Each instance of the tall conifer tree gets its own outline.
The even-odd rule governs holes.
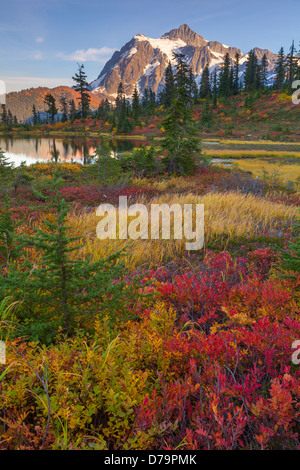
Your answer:
[[[207,96],[208,94],[210,97],[211,93],[210,76],[209,68],[208,63],[204,68],[201,77],[201,79],[199,91],[199,95],[200,99],[205,99]]]
[[[162,104],[164,104],[166,108],[169,108],[174,98],[175,90],[174,78],[173,69],[170,61],[169,61],[165,71],[165,84],[161,99]]]
[[[277,56],[277,60],[275,70],[276,74],[275,83],[275,88],[279,90],[281,90],[283,87],[285,81],[286,75],[286,63],[285,59],[284,50],[282,46],[279,51]]]
[[[86,118],[89,113],[90,109],[90,98],[88,88],[87,76],[84,70],[84,66],[83,64],[79,65],[78,63],[78,71],[72,78],[75,82],[75,90],[79,92],[80,96],[79,98],[80,104],[80,110],[81,118]]]
[[[219,78],[219,95],[222,97],[227,98],[229,97],[231,92],[230,87],[230,58],[228,53],[226,53],[224,57],[222,66]]]
[[[51,123],[52,121],[52,124],[55,120],[55,116],[57,115],[58,111],[56,105],[56,101],[54,97],[51,93],[47,93],[44,100],[44,103],[46,107],[46,112]]]
[[[236,52],[235,57],[234,65],[233,88],[233,92],[236,96],[239,92],[239,72],[240,56],[239,52]]]
[[[141,109],[139,95],[137,88],[137,86],[135,86],[134,91],[132,97],[132,109],[133,115],[135,122],[137,122],[140,115]]]

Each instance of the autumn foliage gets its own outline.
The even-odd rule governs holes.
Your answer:
[[[17,450],[239,450],[300,449],[300,366],[294,344],[300,339],[299,272],[287,277],[286,266],[293,269],[298,239],[293,222],[297,216],[298,194],[251,193],[251,184],[236,173],[208,167],[187,178],[136,178],[123,187],[103,187],[85,179],[85,167],[64,165],[61,169],[63,182],[57,191],[71,206],[64,219],[70,228],[70,241],[80,238],[80,249],[70,252],[70,265],[82,266],[82,260],[93,263],[124,247],[109,240],[101,244],[95,235],[95,208],[101,202],[117,203],[119,195],[126,195],[129,202],[204,203],[206,208],[206,245],[197,253],[184,252],[174,241],[150,240],[144,245],[139,241],[125,250],[126,264],[119,269],[111,270],[104,302],[95,295],[85,298],[87,316],[82,317],[82,305],[73,305],[72,313],[78,321],[67,332],[57,326],[48,343],[24,333],[24,323],[33,320],[26,311],[26,298],[33,302],[35,298],[20,285],[16,299],[12,288],[9,298],[0,299],[0,339],[6,342],[6,362],[0,371],[0,449]],[[0,265],[2,280],[6,278],[10,264],[12,276],[27,272],[31,281],[43,269],[43,284],[40,288],[38,308],[34,312],[36,324],[40,317],[43,328],[52,318],[61,316],[57,302],[47,306],[43,298],[49,268],[40,253],[56,219],[47,198],[51,195],[51,182],[56,168],[40,163],[29,170],[34,176],[35,187],[22,187],[11,193],[11,207],[0,211]],[[33,237],[37,230],[44,230],[43,242],[21,250],[24,239]],[[86,278],[76,289],[71,301],[85,295],[84,286],[91,285]],[[12,224],[15,228],[14,237],[8,237]],[[241,181],[248,192],[238,191]],[[51,285],[51,296],[55,291],[54,281]]]
[[[8,343],[8,371],[1,386],[2,437],[0,447],[11,449],[187,449],[299,449],[299,403],[300,395],[299,368],[291,362],[292,344],[300,335],[299,306],[299,279],[281,281],[271,273],[278,255],[268,249],[262,249],[235,260],[228,252],[208,253],[197,270],[188,269],[175,276],[166,268],[145,273],[142,284],[145,295],[134,306],[138,321],[129,321],[113,332],[105,323],[95,319],[93,338],[83,332],[68,340],[59,337],[56,344],[47,348],[34,343],[26,343],[19,339]]]

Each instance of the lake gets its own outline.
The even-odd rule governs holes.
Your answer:
[[[0,147],[8,158],[16,167],[20,165],[22,161],[28,165],[40,161],[55,161],[68,162],[75,161],[83,164],[87,164],[93,162],[93,157],[97,149],[103,140],[101,137],[75,136],[41,137],[25,136],[0,136]],[[109,144],[111,151],[111,155],[115,157],[125,152],[129,152],[142,145],[151,146],[151,140],[123,139],[104,139]],[[292,181],[296,181],[299,175],[299,165],[294,164],[291,168],[283,166],[284,161],[283,157],[277,159],[278,164],[275,168],[279,174],[289,171],[287,179]],[[262,177],[262,167],[272,176],[274,172],[274,168],[269,166],[270,158],[268,150],[264,149],[266,162],[258,161],[259,169],[255,168],[253,171],[254,176]],[[221,164],[230,168],[237,158],[228,158],[218,155],[217,150],[211,161],[214,164]],[[209,151],[220,146],[220,142],[203,140],[201,144],[204,152]],[[253,164],[249,158],[243,162],[243,169],[251,171]],[[232,150],[231,145],[222,145],[229,154]],[[290,150],[285,150],[285,154],[294,153]],[[249,147],[256,150],[259,145]],[[234,144],[233,153],[238,145]],[[254,155],[252,161],[259,156]],[[260,159],[265,158],[260,155]],[[245,167],[247,164],[249,168]]]
[[[23,160],[28,165],[40,161],[64,161],[68,162],[75,161],[85,164],[90,163],[93,159],[94,154],[96,150],[102,142],[102,138],[78,137],[20,137],[0,136],[0,147],[8,158],[15,166],[19,166]],[[126,151],[131,151],[136,147],[143,145],[151,145],[150,141],[126,140],[115,140],[108,140],[111,150],[111,155],[116,156]]]

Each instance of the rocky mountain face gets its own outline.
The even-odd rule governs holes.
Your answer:
[[[111,101],[115,100],[119,84],[122,80],[127,98],[131,98],[136,84],[140,93],[146,88],[150,88],[157,93],[163,89],[165,70],[169,61],[175,65],[173,58],[173,52],[179,52],[184,54],[195,75],[196,81],[199,85],[203,69],[208,63],[211,73],[222,64],[224,55],[227,51],[233,62],[236,52],[241,53],[240,64],[240,77],[242,81],[245,68],[245,63],[247,59],[247,53],[242,53],[238,48],[226,46],[218,41],[208,41],[194,31],[187,25],[183,24],[177,29],[173,29],[157,39],[150,38],[142,34],[138,34],[122,47],[120,51],[116,51],[104,67],[97,79],[90,83],[91,110],[96,110],[100,102],[106,98]],[[45,112],[44,100],[45,96],[49,91],[55,98],[59,107],[60,96],[65,96],[69,102],[73,98],[77,106],[79,94],[74,89],[64,86],[60,86],[52,89],[44,87],[33,88],[16,92],[8,93],[6,97],[7,108],[21,121],[25,121],[32,116],[32,108],[34,104],[37,110],[41,113]],[[253,48],[259,60],[266,54],[268,61],[268,79],[272,82],[277,55],[265,49]]]
[[[122,81],[126,95],[130,99],[136,84],[140,93],[147,87],[158,93],[164,86],[164,74],[168,62],[174,63],[172,56],[172,52],[179,52],[185,55],[187,62],[193,70],[196,80],[199,83],[203,69],[208,63],[211,72],[222,64],[224,55],[228,52],[233,61],[236,52],[240,52],[240,79],[242,80],[245,69],[245,63],[247,59],[247,53],[242,53],[237,47],[230,47],[216,41],[208,41],[194,31],[187,25],[183,24],[178,29],[174,29],[157,39],[150,38],[142,34],[138,34],[122,47],[121,51],[116,51],[104,67],[97,79],[90,83],[90,89],[94,95],[100,94],[104,95],[110,100],[114,100],[117,94],[118,85]],[[268,72],[271,81],[277,56],[269,50],[253,48],[259,60],[266,54],[268,61]]]
[[[11,92],[6,95],[6,104],[8,109],[12,112],[13,116],[16,116],[20,122],[24,122],[32,117],[32,111],[33,105],[35,105],[36,111],[42,113],[41,116],[45,118],[45,109],[44,100],[47,93],[51,93],[56,100],[56,106],[58,107],[58,111],[61,112],[59,102],[61,97],[64,96],[68,102],[73,99],[76,106],[78,106],[79,100],[79,93],[67,86],[61,86],[50,89],[46,87],[31,88],[17,92]],[[92,111],[98,109],[99,103],[105,98],[100,94],[96,94],[90,93],[91,101],[90,103]]]

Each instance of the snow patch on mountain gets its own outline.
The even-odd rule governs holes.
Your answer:
[[[248,55],[248,54],[245,55],[245,56],[240,59],[239,64],[239,65],[243,65],[246,61],[247,63]]]
[[[98,89],[100,85],[102,80],[104,80],[104,79],[106,75],[106,74],[107,73],[103,74],[98,78],[92,82],[91,81],[90,88],[94,89],[93,90],[93,91],[97,91],[95,90]]]
[[[215,52],[210,49],[211,53],[220,61],[223,61],[224,54],[222,53]]]
[[[157,61],[153,64],[148,64],[144,71],[144,75],[150,75],[153,71],[153,70],[161,64],[159,63],[161,62]]]
[[[144,35],[138,35],[134,37],[139,41],[148,41],[151,45],[153,49],[158,49],[164,54],[165,54],[170,61],[173,62],[173,52],[175,52],[179,49],[186,46],[187,45],[183,40],[179,39],[173,40],[166,38],[160,38],[158,39],[150,38]]]
[[[223,62],[219,59],[215,58],[216,59],[212,59],[209,64],[209,69],[212,70],[221,64]]]
[[[137,48],[135,47],[133,47],[126,56],[129,57],[133,55],[137,52]]]

